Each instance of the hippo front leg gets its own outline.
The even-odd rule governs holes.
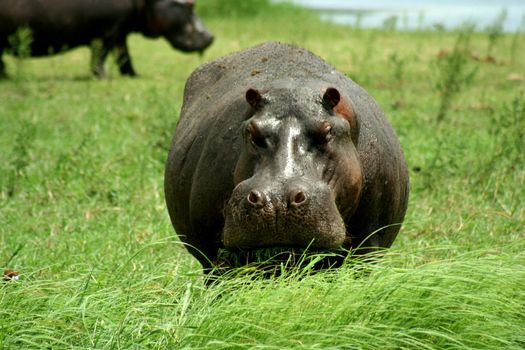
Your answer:
[[[117,64],[122,75],[127,75],[132,77],[137,76],[132,64],[125,38],[117,42],[116,49],[116,56]]]
[[[105,78],[106,76],[104,68],[104,64],[105,60],[111,49],[111,45],[105,41],[95,40],[92,42],[91,49],[92,54],[91,59],[91,70],[94,75],[99,78]]]

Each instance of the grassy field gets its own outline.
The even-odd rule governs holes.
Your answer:
[[[234,19],[215,16],[211,8],[205,21],[217,39],[203,57],[174,52],[164,40],[149,41],[136,34],[130,38],[131,53],[140,78],[121,78],[114,63],[108,63],[109,79],[98,81],[89,76],[89,49],[81,48],[58,56],[20,61],[6,55],[9,81],[0,81],[0,269],[18,270],[21,279],[0,284],[0,349],[227,349],[525,349],[525,33],[494,34],[463,29],[453,32],[404,32],[341,27],[319,22],[306,12],[285,10],[239,12]],[[277,278],[263,279],[253,275],[231,277],[205,289],[199,264],[187,253],[170,225],[163,198],[163,169],[168,147],[180,111],[184,82],[193,69],[206,61],[267,40],[278,40],[304,46],[319,55],[367,89],[385,110],[403,145],[411,175],[411,198],[406,220],[395,244],[382,261],[372,266],[356,266],[351,260],[338,270],[310,275],[308,270],[291,272]]]

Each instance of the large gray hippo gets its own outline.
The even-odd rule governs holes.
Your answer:
[[[390,246],[398,233],[406,211],[409,191],[409,178],[402,150],[392,128],[374,99],[358,85],[324,61],[307,50],[276,42],[268,42],[202,65],[192,73],[186,84],[182,110],[168,157],[165,175],[165,195],[168,209],[174,228],[191,253],[200,261],[206,272],[214,266],[220,249],[250,252],[270,247],[294,247],[325,251],[342,247],[363,253]]]
[[[122,74],[133,76],[137,74],[133,68],[126,42],[127,35],[132,32],[139,32],[147,37],[154,38],[162,36],[167,39],[174,48],[187,52],[202,51],[210,45],[214,37],[204,26],[193,10],[194,2],[187,0],[20,0],[0,0],[0,77],[6,77],[5,65],[1,57],[4,49],[9,48],[15,54],[19,53],[19,48],[12,47],[14,34],[21,28],[28,28],[30,32],[30,56],[44,56],[84,45],[93,45],[92,70],[96,76],[104,76],[104,61],[111,50],[115,48],[117,63]],[[101,43],[96,45],[97,40]]]

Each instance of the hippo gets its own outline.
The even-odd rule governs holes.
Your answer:
[[[263,249],[307,249],[314,251],[340,250],[359,256],[390,247],[398,233],[406,211],[409,192],[409,176],[400,143],[380,107],[366,91],[319,57],[304,49],[277,42],[267,42],[199,66],[186,81],[182,108],[167,160],[164,185],[167,208],[173,225],[182,242],[208,273],[214,269],[223,250],[248,254]]]
[[[184,52],[203,51],[212,43],[213,37],[193,11],[194,2],[179,0],[114,0],[110,1],[100,0],[0,0],[0,77],[6,77],[5,65],[1,58],[4,49],[9,48],[16,56],[19,52],[18,47],[9,47],[17,30],[27,28],[30,32],[29,43],[29,56],[44,56],[85,45],[92,45],[92,72],[99,77],[104,77],[104,61],[111,50],[115,49],[117,64],[122,75],[136,76],[126,43],[126,36],[132,32],[139,32],[150,38],[165,37],[174,48]]]

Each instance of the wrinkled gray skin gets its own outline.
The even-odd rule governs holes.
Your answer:
[[[4,49],[10,48],[9,38],[21,27],[30,28],[32,36],[31,56],[44,56],[80,46],[93,44],[92,57],[92,72],[99,77],[104,77],[104,61],[111,50],[116,49],[116,59],[122,75],[136,76],[126,43],[126,36],[132,32],[139,32],[150,38],[156,38],[162,36],[167,39],[174,48],[187,52],[202,51],[212,43],[213,37],[193,11],[193,1],[175,0],[9,0],[0,0],[0,77],[6,77],[5,65],[1,57]],[[11,48],[15,55],[18,48]]]
[[[406,210],[409,188],[407,169],[401,148],[391,127],[377,104],[363,89],[315,55],[305,50],[274,42],[269,42],[225,57],[201,66],[189,78],[186,85],[182,110],[167,162],[165,177],[165,194],[169,213],[176,231],[189,250],[202,264],[206,271],[213,266],[219,248],[251,250],[266,247],[307,247],[311,249],[362,248],[361,253],[391,246],[398,232]]]

